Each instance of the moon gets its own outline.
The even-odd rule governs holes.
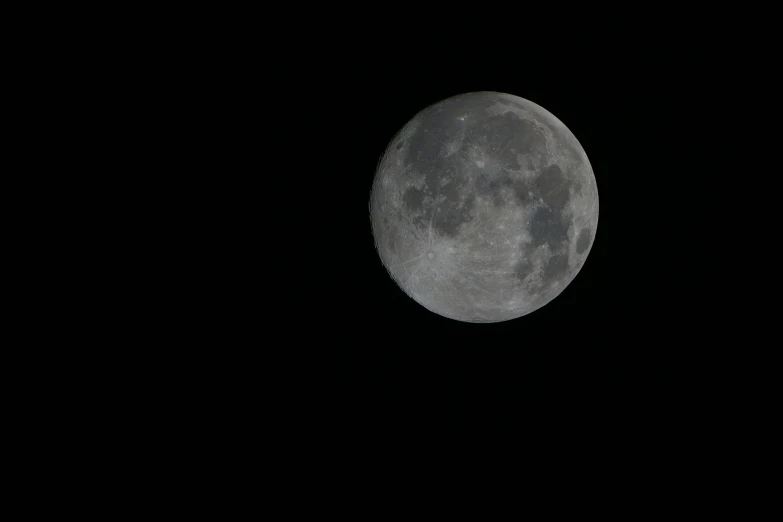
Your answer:
[[[518,318],[539,309],[557,297],[578,274],[592,247],[597,231],[599,201],[596,180],[585,152],[571,131],[549,111],[526,99],[500,92],[474,92],[454,96],[427,107],[412,118],[393,138],[378,164],[370,196],[370,218],[377,252],[387,271],[405,293],[428,310],[454,320],[476,323],[494,323]]]

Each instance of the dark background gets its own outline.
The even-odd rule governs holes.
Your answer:
[[[641,292],[627,277],[647,266],[637,261],[629,267],[634,230],[641,227],[631,219],[618,217],[613,181],[624,176],[626,190],[640,190],[648,166],[638,164],[628,139],[645,140],[633,124],[637,91],[621,95],[618,73],[598,67],[570,68],[530,60],[526,66],[509,67],[506,56],[483,60],[467,52],[456,60],[440,61],[438,51],[383,49],[375,60],[362,60],[363,50],[348,55],[346,49],[304,60],[300,69],[282,69],[272,79],[263,71],[270,63],[255,55],[214,52],[215,70],[200,105],[208,138],[199,144],[198,211],[200,227],[194,242],[200,253],[199,274],[194,274],[194,301],[204,307],[188,327],[205,356],[223,368],[220,379],[255,371],[284,385],[283,397],[297,396],[310,411],[369,419],[395,412],[429,418],[527,404],[541,406],[562,400],[562,408],[575,411],[634,378],[648,364],[642,352],[646,334],[623,323],[633,304],[618,296],[625,286]],[[553,302],[523,318],[495,324],[468,324],[444,318],[421,307],[398,288],[379,261],[371,233],[368,202],[376,165],[393,135],[421,109],[446,97],[481,89],[513,93],[541,105],[565,122],[586,150],[597,179],[600,198],[599,228],[589,258],[575,280]],[[626,238],[622,247],[611,247],[614,237]],[[629,183],[630,165],[636,165]]]
[[[636,26],[604,34],[576,34],[524,52],[499,39],[466,39],[445,47],[438,38],[402,39],[341,26],[287,46],[245,38],[202,42],[185,65],[172,59],[172,72],[181,80],[171,96],[182,112],[186,139],[177,139],[189,169],[180,169],[171,242],[179,263],[172,267],[172,312],[161,320],[178,326],[182,365],[206,395],[220,389],[234,397],[257,397],[306,423],[341,420],[369,427],[386,426],[390,421],[436,423],[449,418],[517,422],[527,414],[572,426],[623,422],[635,415],[641,424],[660,414],[690,422],[727,404],[713,399],[722,392],[723,376],[711,371],[736,355],[714,349],[721,324],[707,336],[701,325],[715,290],[705,291],[704,231],[714,232],[702,210],[715,197],[703,185],[704,176],[721,177],[727,168],[724,156],[706,153],[724,145],[715,138],[729,131],[717,108],[725,106],[740,68],[726,66],[733,49],[714,46],[707,52],[686,34],[662,39],[653,31],[633,38]],[[530,100],[549,110],[569,127],[586,151],[598,183],[600,214],[594,246],[578,276],[553,302],[522,318],[497,324],[467,324],[437,316],[408,298],[389,277],[374,248],[367,205],[375,168],[391,137],[420,110],[451,95],[480,90],[508,92]]]
[[[756,291],[774,298],[776,223],[762,212],[776,209],[774,193],[779,135],[774,104],[761,96],[776,70],[768,52],[775,32],[758,21],[775,17],[749,8],[700,8],[695,16],[655,5],[598,8],[552,5],[559,12],[543,17],[530,6],[453,5],[428,18],[420,7],[368,4],[366,8],[292,5],[289,13],[268,5],[224,17],[190,4],[170,18],[149,11],[123,35],[106,14],[99,25],[123,44],[55,20],[84,41],[84,50],[46,41],[44,54],[62,54],[61,69],[26,60],[46,75],[32,80],[33,101],[8,98],[34,126],[62,141],[62,151],[40,142],[29,158],[55,160],[55,167],[25,174],[39,193],[52,192],[65,208],[45,214],[46,227],[63,229],[61,244],[30,232],[30,242],[44,244],[31,275],[8,271],[34,302],[52,310],[59,321],[9,302],[33,321],[21,329],[29,370],[10,363],[9,407],[25,411],[12,430],[36,444],[31,455],[75,458],[71,466],[51,462],[60,474],[88,471],[82,455],[96,454],[101,478],[118,470],[139,485],[161,482],[160,495],[168,496],[183,476],[200,484],[242,482],[232,493],[263,488],[256,476],[297,497],[286,508],[316,504],[303,485],[339,485],[342,493],[358,491],[341,474],[377,491],[371,472],[431,482],[425,465],[458,476],[467,464],[499,465],[508,486],[531,474],[530,461],[544,462],[540,482],[578,479],[613,493],[637,470],[658,483],[649,489],[658,497],[691,496],[699,470],[729,484],[765,473],[732,473],[727,463],[772,465],[762,438],[771,438],[780,380],[771,361],[779,334],[765,335],[759,324],[777,325],[776,308],[751,295]],[[585,148],[598,181],[600,215],[594,246],[579,275],[554,301],[527,316],[499,324],[468,324],[442,318],[409,299],[389,278],[372,245],[368,200],[376,164],[395,132],[421,109],[448,96],[476,90],[500,90],[532,100],[563,120]],[[40,119],[26,110],[53,102],[57,110]],[[12,229],[42,205],[31,205],[9,223]],[[69,288],[31,286],[53,276]],[[67,220],[83,211],[84,224]],[[98,182],[81,174],[94,168]],[[471,475],[483,482],[495,472]]]

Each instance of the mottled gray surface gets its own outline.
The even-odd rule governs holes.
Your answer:
[[[494,92],[475,92],[452,97],[429,107],[417,114],[392,140],[379,164],[371,193],[370,213],[377,250],[389,273],[407,294],[431,311],[453,319],[470,322],[497,322],[516,318],[536,310],[556,297],[578,273],[593,244],[598,220],[598,195],[595,178],[585,153],[573,134],[556,118],[540,106],[516,96]]]

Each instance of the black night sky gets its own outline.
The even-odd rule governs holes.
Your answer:
[[[692,154],[710,140],[690,131],[714,106],[702,89],[712,74],[708,57],[696,64],[678,51],[646,43],[625,48],[618,39],[570,40],[535,53],[488,52],[502,47],[466,42],[453,48],[422,40],[405,42],[348,34],[324,34],[300,47],[281,49],[246,38],[236,42],[205,43],[182,73],[181,91],[173,94],[183,108],[189,127],[182,154],[195,159],[176,189],[180,213],[172,234],[173,247],[184,256],[176,268],[178,298],[186,306],[171,313],[189,346],[182,351],[206,379],[255,397],[259,386],[281,400],[292,400],[306,419],[338,417],[360,423],[379,423],[391,413],[424,420],[474,413],[542,411],[574,421],[674,403],[709,347],[698,343],[690,327],[699,293],[672,290],[683,273],[697,273],[699,244],[688,237],[692,211],[681,201],[693,193],[694,164],[705,165]],[[584,147],[596,177],[600,199],[599,223],[592,251],[577,277],[555,300],[527,316],[496,324],[464,324],[429,312],[402,292],[387,274],[374,248],[367,204],[377,162],[393,135],[422,108],[452,95],[480,90],[507,92],[535,102],[562,120]],[[671,126],[678,114],[685,123]]]
[[[255,328],[291,328],[281,341],[306,351],[329,345],[365,358],[390,352],[431,353],[434,358],[441,350],[473,357],[488,348],[514,358],[561,351],[583,353],[586,345],[606,321],[617,279],[611,276],[613,261],[609,246],[617,222],[613,218],[612,178],[627,167],[629,153],[616,152],[630,120],[626,99],[613,99],[614,93],[600,79],[578,82],[599,70],[572,70],[560,75],[542,71],[540,65],[513,68],[485,59],[481,70],[464,69],[471,56],[446,64],[422,49],[413,54],[398,51],[382,60],[362,62],[358,56],[325,56],[304,62],[310,70],[290,70],[292,90],[285,90],[285,73],[273,80],[264,77],[246,54],[231,58],[217,52],[213,57],[219,70],[228,72],[222,81],[211,79],[214,91],[201,108],[209,116],[204,124],[215,141],[206,144],[200,179],[208,236],[220,246],[210,253],[222,269],[208,278],[225,300],[223,305],[242,342],[263,342],[254,335]],[[374,248],[368,212],[369,193],[378,160],[394,134],[422,108],[447,97],[480,89],[513,93],[541,105],[561,119],[578,138],[589,157],[597,179],[601,206],[598,231],[590,256],[578,276],[557,299],[527,317],[499,324],[468,324],[444,318],[426,310],[404,294],[389,277]],[[262,88],[271,84],[278,89],[262,94]],[[265,325],[264,317],[276,317]]]

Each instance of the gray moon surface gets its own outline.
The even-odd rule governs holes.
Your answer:
[[[557,297],[579,272],[591,250],[597,230],[599,202],[596,180],[584,150],[570,130],[549,111],[523,98],[499,92],[476,92],[458,95],[429,106],[413,117],[394,137],[379,162],[370,196],[370,217],[377,251],[386,269],[403,291],[425,308],[444,317],[466,322],[491,323],[518,318],[539,309]]]

